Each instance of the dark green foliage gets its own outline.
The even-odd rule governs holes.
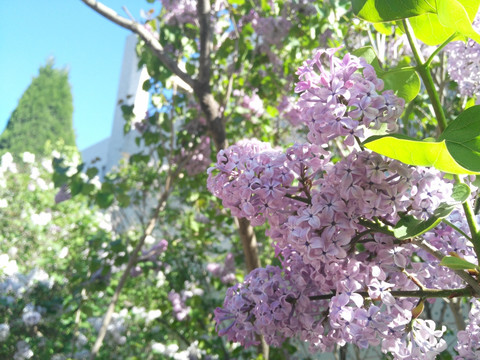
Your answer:
[[[61,139],[67,145],[75,146],[75,137],[72,124],[73,103],[67,70],[53,69],[53,61],[48,61],[46,65],[39,69],[39,75],[33,79],[30,85],[20,99],[17,107],[13,112],[4,131],[0,136],[0,153],[9,152],[19,155],[26,151],[39,155],[45,155],[45,143],[50,140],[53,145]]]

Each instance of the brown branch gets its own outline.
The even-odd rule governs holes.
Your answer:
[[[469,286],[463,288],[449,289],[430,289],[408,290],[394,290],[390,291],[391,295],[395,297],[399,297],[432,298],[448,298],[470,296],[474,296],[474,290]],[[331,293],[329,294],[309,296],[309,300],[328,300],[335,296],[335,293]],[[365,298],[369,298],[369,292],[363,291],[361,292],[355,292]]]
[[[211,74],[211,53],[213,44],[212,39],[212,27],[210,19],[211,5],[209,0],[199,0],[197,3],[197,13],[199,20],[200,42],[199,71],[198,81],[200,84],[209,85]]]
[[[236,218],[235,216],[234,220],[238,227],[239,231],[239,235],[242,242],[245,257],[246,267],[248,273],[257,268],[261,265],[258,257],[257,244],[255,233],[252,227],[247,219],[243,218]]]
[[[122,17],[112,9],[100,2],[95,0],[80,0],[99,14],[118,25],[133,32],[139,36],[153,52],[166,68],[176,75],[186,83],[193,88],[194,84],[194,80],[186,73],[180,69],[177,63],[166,54],[162,45],[148,29],[143,25],[135,21]]]
[[[81,0],[95,11],[118,25],[134,32],[144,41],[166,68],[176,75],[193,89],[195,95],[206,118],[209,134],[213,140],[217,151],[223,150],[227,146],[225,126],[220,109],[220,105],[212,94],[210,82],[211,75],[212,27],[210,17],[210,0],[199,0],[197,6],[200,28],[200,53],[198,79],[195,80],[179,68],[177,64],[165,53],[163,47],[153,34],[142,25],[134,21],[122,17],[114,11],[96,0]],[[239,233],[242,242],[248,268],[252,269],[261,266],[258,259],[256,238],[252,227],[246,219],[238,219]],[[110,305],[104,319],[102,326],[109,323],[118,297],[117,290],[121,291],[128,275],[127,270],[122,277]],[[138,256],[138,250],[142,247],[138,245],[127,266],[132,267]],[[105,327],[102,337],[97,338],[94,348],[98,352],[106,332]],[[264,345],[262,349],[265,359],[268,359],[268,346]],[[97,355],[92,350],[92,359]],[[144,235],[139,243],[143,243],[145,237]]]
[[[480,296],[480,285],[476,279],[463,270],[459,270],[451,269],[453,271],[463,280],[474,290],[476,296]],[[426,251],[432,255],[436,258],[441,261],[445,255],[439,251],[425,241],[421,239],[417,240],[413,240],[411,243]]]

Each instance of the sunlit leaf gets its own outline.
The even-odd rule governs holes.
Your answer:
[[[456,202],[462,203],[466,201],[469,197],[471,193],[469,186],[464,183],[456,183],[453,188],[452,197]]]
[[[412,238],[419,236],[434,228],[440,223],[442,219],[449,215],[453,210],[454,206],[443,203],[434,211],[434,214],[425,220],[420,220],[411,215],[403,216],[398,222],[394,228],[393,231],[395,237],[401,240]]]
[[[411,165],[433,167],[446,173],[459,174],[476,174],[476,172],[461,166],[451,154],[448,149],[445,141],[433,142],[420,141],[403,135],[396,134],[381,136],[373,136],[369,138],[363,143],[365,147],[380,154],[407,164]]]
[[[453,121],[446,128],[439,138],[439,141],[444,141],[449,152],[455,159],[459,165],[476,173],[480,173],[480,104],[469,108],[464,111]]]
[[[437,0],[437,9],[438,19],[442,25],[450,28],[459,33],[469,37],[479,43],[480,43],[480,35],[474,29],[472,25],[472,20],[463,4],[468,1],[446,0]],[[470,1],[467,3],[475,3],[478,11],[479,1]],[[475,8],[474,4],[469,4],[471,9]]]
[[[436,13],[435,1],[421,0],[352,0],[353,13],[360,18],[370,22],[383,22],[403,19],[427,13]]]
[[[468,270],[477,269],[477,265],[476,265],[465,260],[454,256],[446,256],[441,260],[440,264],[454,270]]]
[[[385,89],[389,89],[394,91],[395,95],[402,98],[407,102],[409,102],[415,98],[420,91],[421,83],[420,79],[417,73],[414,69],[394,69],[394,71],[389,71],[385,72],[379,76],[385,83]]]

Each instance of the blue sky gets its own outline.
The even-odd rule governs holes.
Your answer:
[[[81,150],[109,136],[111,129],[125,41],[130,32],[103,18],[78,0],[20,0],[10,1],[0,0],[0,89],[0,132],[2,132],[12,112],[16,107],[20,98],[29,85],[33,77],[37,76],[39,67],[44,65],[50,57],[55,57],[55,66],[59,68],[68,67],[74,103],[73,121],[78,146]],[[140,9],[149,10],[154,6],[143,0],[106,0],[102,2],[112,8],[120,14],[126,16],[121,6],[125,6],[136,19],[140,19]],[[158,9],[158,2],[154,5]]]

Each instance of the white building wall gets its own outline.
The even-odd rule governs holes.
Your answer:
[[[119,163],[122,158],[128,158],[128,155],[139,151],[140,150],[135,143],[135,138],[140,134],[134,129],[124,136],[124,126],[125,122],[121,108],[122,105],[134,105],[134,109],[135,119],[131,122],[141,121],[146,115],[149,103],[149,93],[143,90],[142,85],[149,77],[145,67],[138,69],[138,60],[135,49],[137,41],[136,35],[131,35],[126,38],[119,84],[115,106],[112,129],[110,137],[82,150],[82,159],[88,166],[92,165],[97,167],[100,171],[100,175],[103,176]]]

